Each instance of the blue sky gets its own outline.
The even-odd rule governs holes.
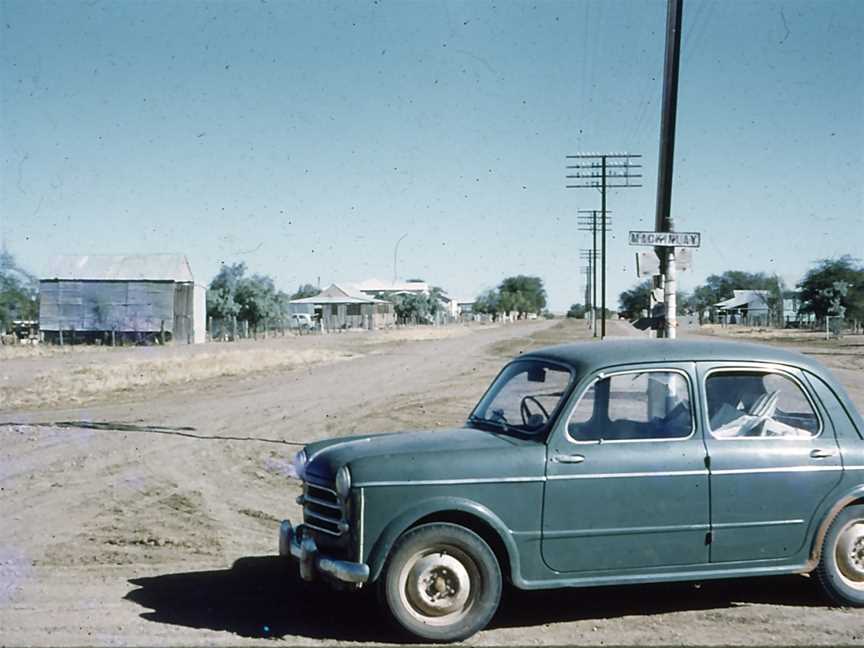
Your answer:
[[[471,2],[24,2],[0,0],[0,231],[9,250],[38,275],[55,254],[186,252],[198,280],[207,283],[223,262],[243,261],[290,292],[299,283],[393,278],[393,247],[402,234],[397,271],[400,279],[419,277],[467,298],[515,273],[541,275],[553,308],[564,309],[584,295],[578,250],[589,245],[588,235],[576,229],[576,210],[600,208],[596,190],[565,190],[565,155],[581,151],[641,152],[645,176],[642,188],[609,191],[614,226],[609,242],[608,303],[637,281],[628,229],[653,229],[665,18],[663,1]],[[703,245],[681,283],[686,290],[724,269],[775,272],[794,285],[815,259],[864,252],[864,2],[758,2],[686,0],[672,210],[679,230],[702,231]]]

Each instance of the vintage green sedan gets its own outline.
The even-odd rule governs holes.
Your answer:
[[[523,589],[610,585],[814,572],[833,603],[864,607],[864,423],[841,385],[820,364],[802,355],[758,345],[660,340],[636,340],[556,346],[521,355],[503,368],[461,428],[336,439],[310,444],[294,458],[303,486],[303,524],[281,523],[279,553],[297,559],[302,577],[352,587],[375,584],[384,607],[399,626],[417,637],[438,642],[464,639],[487,625],[497,609],[504,581]]]

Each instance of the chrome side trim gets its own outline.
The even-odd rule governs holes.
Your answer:
[[[857,471],[864,470],[864,465],[850,465],[848,466],[844,466],[844,470],[849,471]]]
[[[359,549],[358,564],[363,562],[364,549],[365,517],[365,491],[361,488],[359,491],[360,507],[358,518]]]
[[[362,488],[411,485],[412,486],[445,485],[478,484],[511,483],[538,482],[542,482],[547,479],[541,475],[537,477],[486,478],[464,479],[438,480],[411,480],[389,481],[377,481],[363,482],[355,484],[356,487]]]
[[[772,467],[760,468],[734,469],[711,470],[711,475],[716,475],[720,476],[725,475],[750,474],[773,473],[780,473],[789,472],[793,473],[804,472],[823,472],[827,471],[834,472],[838,472],[843,471],[843,467],[839,465],[833,466],[811,466]]]
[[[627,527],[596,529],[556,530],[552,531],[544,529],[543,534],[543,539],[556,539],[574,537],[587,537],[604,536],[627,535],[678,532],[709,531],[711,527],[707,522],[703,524],[660,526],[636,527]]]
[[[662,477],[695,476],[709,476],[709,470],[701,470],[665,471],[657,472],[634,472],[579,474],[571,475],[556,475],[548,476],[547,480],[597,479],[612,478]]]
[[[793,525],[804,524],[806,520],[800,519],[792,519],[790,520],[777,520],[752,522],[718,523],[712,523],[712,528],[717,529],[745,528],[748,527],[774,526],[787,525]]]

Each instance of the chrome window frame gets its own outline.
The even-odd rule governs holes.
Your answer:
[[[696,401],[694,387],[687,371],[678,368],[660,367],[649,367],[651,368],[633,369],[598,373],[590,383],[585,387],[568,415],[564,424],[564,436],[568,442],[578,445],[600,445],[638,443],[675,442],[686,441],[692,438],[696,432],[696,409],[693,405]],[[588,391],[594,387],[599,381],[621,375],[648,373],[675,373],[684,377],[687,385],[688,395],[691,405],[690,409],[691,425],[690,433],[686,436],[678,437],[631,439],[607,440],[600,439],[596,440],[577,440],[570,435],[569,428],[570,420],[578,408]]]
[[[701,383],[704,416],[706,429],[712,440],[721,441],[763,441],[767,440],[784,442],[797,441],[809,441],[820,438],[825,428],[823,420],[815,401],[801,380],[786,367],[775,365],[729,365],[720,367],[713,367],[707,370],[702,378]],[[791,380],[799,389],[803,393],[816,417],[818,428],[816,433],[808,437],[761,436],[743,437],[717,437],[711,425],[708,409],[707,382],[712,375],[718,373],[745,373],[778,374]]]

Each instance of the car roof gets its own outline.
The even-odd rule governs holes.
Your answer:
[[[570,365],[582,374],[618,365],[640,363],[713,361],[742,361],[789,365],[808,369],[818,375],[824,376],[827,372],[821,364],[802,354],[766,345],[728,341],[649,339],[607,340],[599,342],[584,342],[546,347],[523,354],[520,358],[542,358]]]

